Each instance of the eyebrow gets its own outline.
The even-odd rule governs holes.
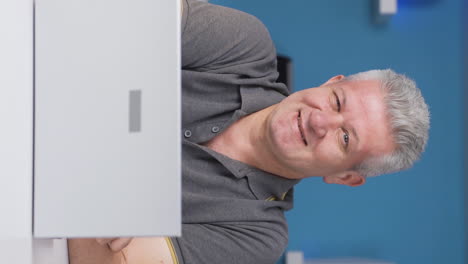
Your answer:
[[[339,87],[335,88],[341,93],[342,99],[342,106],[343,108],[346,107],[346,94],[344,90],[340,85]],[[351,134],[352,134],[355,139],[356,137],[356,143],[351,145],[355,145],[354,149],[359,144],[360,140],[356,131],[354,127],[352,126],[350,126]]]
[[[346,95],[343,88],[340,86],[339,86],[335,89],[339,91],[340,91],[342,99],[342,105],[345,105],[346,103]]]

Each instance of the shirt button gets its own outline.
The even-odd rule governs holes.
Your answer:
[[[220,128],[217,126],[213,126],[215,127],[212,127],[211,131],[214,133],[216,133],[220,131]]]
[[[189,130],[185,130],[184,135],[187,139],[188,138],[192,136],[192,132]]]

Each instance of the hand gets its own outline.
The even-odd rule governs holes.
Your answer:
[[[129,238],[97,238],[96,240],[99,244],[103,245],[107,245],[112,251],[116,252],[120,251],[130,244],[130,243],[132,239],[131,237]]]

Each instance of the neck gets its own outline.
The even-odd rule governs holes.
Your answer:
[[[277,105],[273,105],[269,107],[247,116],[237,121],[220,134],[211,140],[205,143],[204,145],[219,153],[257,168],[285,178],[298,178],[294,175],[290,175],[280,166],[268,145],[269,139],[267,126],[270,113],[274,110]]]

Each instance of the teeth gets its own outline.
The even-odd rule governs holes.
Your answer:
[[[303,141],[306,146],[308,145],[304,135],[303,132],[302,127],[301,116],[301,112],[299,112],[298,119],[298,126],[301,136],[301,137]]]

